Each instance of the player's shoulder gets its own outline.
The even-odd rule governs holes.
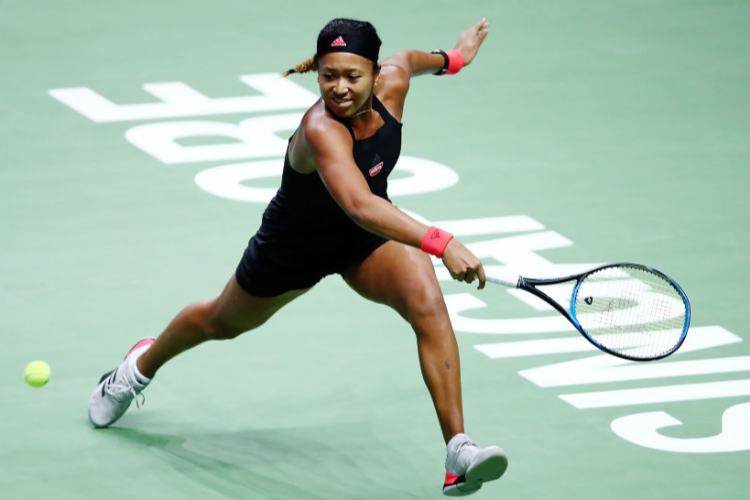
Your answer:
[[[379,85],[384,85],[389,90],[406,94],[409,88],[410,78],[409,71],[401,64],[399,64],[396,56],[393,56],[383,61],[380,68],[380,74]]]
[[[321,99],[306,112],[303,117],[301,123],[301,130],[303,133],[304,142],[315,149],[325,147],[334,143],[342,142],[347,143],[351,141],[351,136],[348,130],[344,124],[334,118]]]
[[[399,56],[401,54],[397,54],[382,61],[380,66],[382,75],[387,76],[393,79],[404,79],[408,81],[410,76],[409,71],[406,66],[406,61],[402,62]]]

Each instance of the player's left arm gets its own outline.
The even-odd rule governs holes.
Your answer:
[[[398,53],[382,61],[381,66],[385,67],[391,65],[396,66],[405,72],[408,78],[426,74],[434,74],[442,69],[445,61],[442,55],[413,50],[406,50]],[[483,19],[462,33],[454,49],[462,54],[464,62],[464,66],[468,65],[473,61],[488,33],[489,23]]]
[[[445,60],[443,55],[413,50],[406,50],[398,53],[382,61],[377,79],[379,87],[376,87],[375,93],[397,120],[401,121],[406,96],[408,92],[411,77],[427,74],[434,74],[444,68]],[[461,53],[465,66],[472,62],[488,33],[489,23],[483,19],[462,33],[454,49]]]

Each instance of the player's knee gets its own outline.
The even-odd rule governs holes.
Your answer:
[[[433,318],[437,315],[445,313],[445,305],[442,293],[438,286],[426,285],[418,286],[411,290],[408,297],[408,318],[411,322],[420,321],[426,318]]]
[[[252,329],[252,325],[246,325],[240,326],[227,321],[216,311],[215,300],[194,304],[193,316],[192,321],[203,333],[208,340],[232,340],[248,330]]]
[[[204,333],[209,340],[232,340],[248,330],[242,328],[238,328],[219,321],[213,321],[205,325]]]

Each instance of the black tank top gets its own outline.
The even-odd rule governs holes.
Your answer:
[[[352,248],[364,239],[371,238],[372,234],[356,225],[338,205],[328,191],[317,172],[302,175],[291,167],[287,148],[280,188],[264,212],[261,227],[255,237],[258,243],[272,246],[278,258],[298,256],[314,257],[318,254],[340,258],[347,248]],[[341,120],[351,134],[354,141],[352,155],[359,169],[374,194],[389,201],[387,194],[387,178],[393,169],[400,155],[402,125],[386,109],[377,97],[373,96],[373,108],[380,113],[384,123],[373,136],[357,141],[351,127]]]

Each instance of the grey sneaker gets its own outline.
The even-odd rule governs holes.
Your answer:
[[[458,434],[449,441],[447,447],[446,470],[446,476],[442,492],[447,496],[464,496],[472,494],[479,490],[484,482],[495,480],[502,476],[508,465],[508,458],[502,449],[496,446],[481,448],[472,441],[464,434]]]
[[[138,407],[146,400],[144,396],[139,403],[138,396],[148,384],[137,380],[134,371],[134,366],[137,358],[151,346],[156,339],[147,336],[134,345],[118,368],[103,375],[90,398],[88,408],[88,418],[95,427],[107,427],[120,418],[128,408],[135,398]]]

